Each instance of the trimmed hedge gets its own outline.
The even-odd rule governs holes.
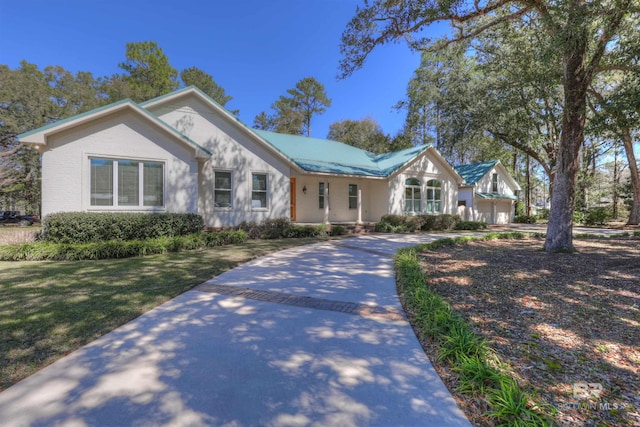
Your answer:
[[[305,226],[293,225],[288,218],[284,217],[267,219],[259,223],[252,221],[250,222],[244,221],[237,227],[241,230],[245,231],[250,239],[268,239],[291,238],[316,237],[321,236],[326,234],[326,225],[310,226]]]
[[[436,231],[451,230],[456,228],[457,224],[461,221],[458,215],[445,214],[437,215],[427,215],[423,214],[407,216],[395,215],[383,215],[375,227],[375,231],[380,232],[412,232],[417,230],[424,231]]]
[[[41,240],[54,243],[78,243],[101,242],[113,240],[118,241],[141,240],[168,237],[182,236],[201,232],[204,228],[204,222],[201,216],[196,214],[166,213],[98,213],[76,212],[64,212],[47,215],[43,220],[42,227]]]
[[[243,244],[247,239],[246,232],[240,231],[225,231],[213,233],[206,233],[202,232],[183,236],[161,237],[153,239],[124,241],[112,240],[99,242],[79,243],[71,244],[67,243],[35,242],[0,246],[0,260],[4,261],[39,260],[92,260],[114,258],[122,258],[188,250],[232,244]]]
[[[534,215],[530,215],[522,214],[524,215],[519,215],[515,216],[514,221],[516,223],[532,224],[536,224],[537,220],[536,216]]]
[[[467,230],[474,231],[487,229],[488,227],[487,223],[478,221],[460,221],[455,227],[456,230]]]

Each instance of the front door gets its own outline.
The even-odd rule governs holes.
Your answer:
[[[296,178],[291,177],[290,180],[290,217],[291,221],[296,221]]]

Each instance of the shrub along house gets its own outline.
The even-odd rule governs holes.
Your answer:
[[[377,155],[338,142],[275,133],[251,129],[197,88],[188,87],[140,104],[125,100],[19,135],[19,140],[35,147],[42,155],[42,214],[69,211],[185,212],[201,214],[208,227],[234,226],[244,221],[260,221],[270,218],[286,217],[302,223],[357,223],[378,221],[383,214],[428,213],[458,213],[458,189],[465,181],[432,146],[419,146],[396,152]]]
[[[517,192],[521,190],[520,186],[511,176],[498,159],[494,161],[482,162],[467,165],[457,166],[454,168],[464,179],[466,183],[459,188],[459,214],[465,219],[485,222],[489,224],[506,224],[513,221]]]

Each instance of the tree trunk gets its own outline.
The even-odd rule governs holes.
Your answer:
[[[553,184],[550,215],[545,242],[545,251],[552,252],[564,250],[573,251],[572,233],[573,227],[572,223],[575,200],[575,189],[580,157],[580,148],[584,139],[584,129],[586,118],[586,95],[589,81],[584,63],[587,49],[587,32],[582,28],[578,27],[572,36],[564,56],[564,101],[563,124]]]
[[[531,216],[531,190],[530,167],[530,156],[526,154],[526,202],[525,200],[526,208],[526,214],[527,216]]]
[[[632,186],[633,194],[633,202],[627,224],[630,225],[636,225],[640,224],[640,177],[638,167],[633,149],[633,142],[630,131],[627,127],[623,133],[623,142],[629,166]]]
[[[618,216],[618,207],[619,199],[618,190],[620,178],[618,163],[618,148],[617,144],[614,148],[614,159],[613,182],[613,196],[612,194],[613,202],[613,207],[612,211],[614,220],[617,220]]]

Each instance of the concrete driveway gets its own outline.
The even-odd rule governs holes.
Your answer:
[[[219,276],[149,312],[0,393],[0,418],[2,426],[404,426],[471,426],[430,364],[403,313],[397,296],[391,258],[397,249],[434,240],[437,235],[369,235],[294,248],[263,257]]]

